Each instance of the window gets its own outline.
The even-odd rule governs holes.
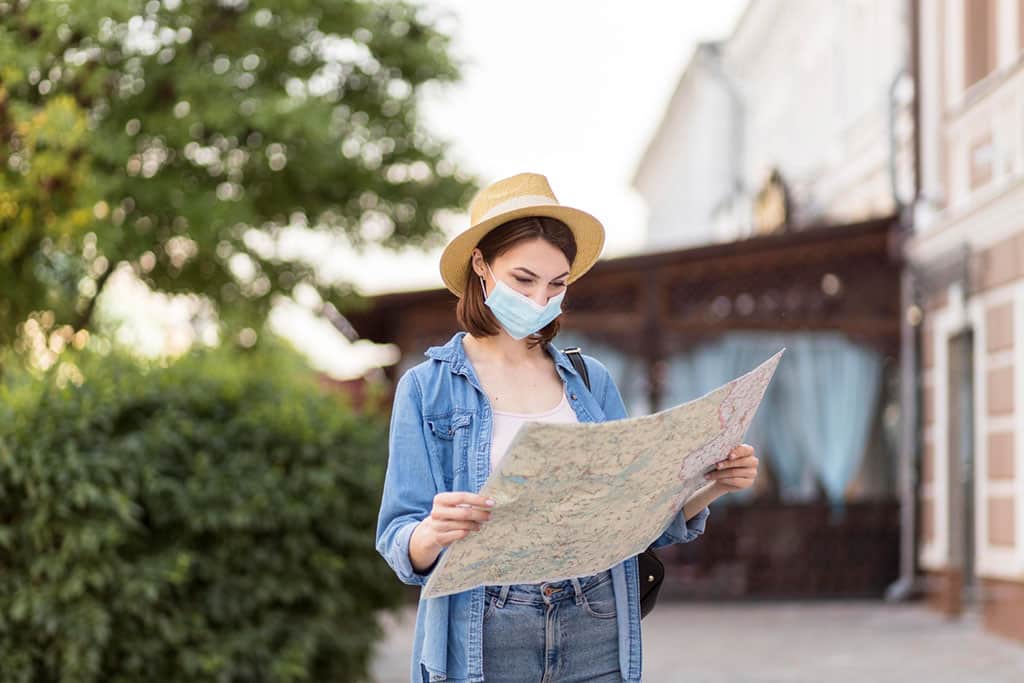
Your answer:
[[[997,62],[997,41],[996,18],[998,0],[963,0],[964,22],[964,87],[968,88],[983,78],[995,69]],[[1023,7],[1024,0],[1018,0]]]
[[[1018,0],[1018,51],[1024,51],[1024,0]]]

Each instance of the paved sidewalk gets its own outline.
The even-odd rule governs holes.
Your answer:
[[[914,683],[1021,683],[1024,679],[1024,644],[984,632],[976,615],[951,622],[920,604],[889,604],[879,601],[841,601],[837,602],[663,603],[644,621],[644,683],[706,682],[807,683],[885,682]],[[372,669],[378,683],[406,683],[415,612],[410,607],[395,618],[387,615],[388,635],[379,650]]]

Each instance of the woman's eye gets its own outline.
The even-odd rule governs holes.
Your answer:
[[[524,278],[517,276],[513,276],[515,280],[519,283],[524,284],[529,284],[533,282],[533,278]],[[562,282],[553,282],[549,285],[557,287],[562,287],[566,286],[566,283]]]

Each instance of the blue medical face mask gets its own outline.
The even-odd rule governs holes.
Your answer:
[[[492,311],[499,322],[511,337],[518,340],[533,334],[547,325],[561,313],[561,305],[565,290],[550,298],[546,305],[542,306],[507,285],[495,277],[488,264],[487,267],[496,284],[488,296],[483,278],[479,278],[485,298],[485,303]]]

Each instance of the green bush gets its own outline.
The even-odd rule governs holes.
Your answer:
[[[6,366],[0,397],[0,682],[31,682],[207,681],[351,681],[366,678],[373,641],[380,636],[376,610],[396,604],[401,594],[372,542],[386,458],[386,425],[380,416],[358,414],[342,398],[322,392],[292,352],[274,344],[266,349],[192,352],[167,367],[140,364],[119,353],[78,352],[70,358],[85,381],[57,381],[76,375],[66,363],[39,379]]]

